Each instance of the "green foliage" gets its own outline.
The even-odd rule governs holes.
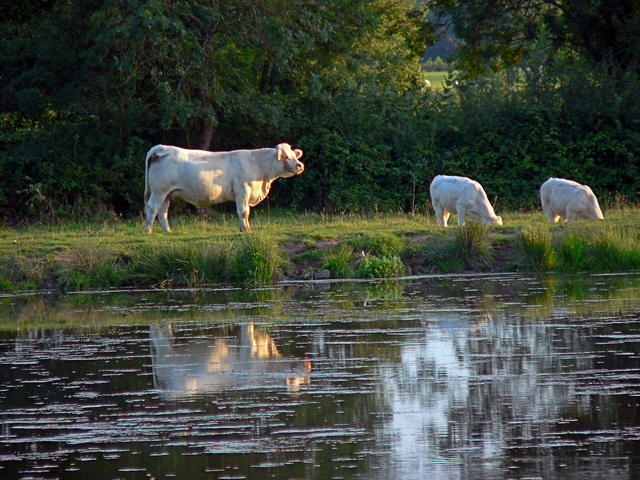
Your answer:
[[[398,255],[402,250],[406,244],[406,239],[395,235],[390,235],[377,235],[373,236],[367,235],[359,236],[349,240],[352,249],[362,253],[387,256],[391,256]]]
[[[566,272],[595,271],[627,271],[640,269],[640,244],[635,235],[620,230],[614,231],[607,225],[597,227],[577,229],[560,237],[557,245],[559,270]]]
[[[365,255],[359,263],[356,273],[357,276],[361,278],[387,278],[404,275],[406,272],[406,268],[400,258],[394,255]]]
[[[640,73],[640,58],[637,54],[637,46],[640,39],[640,9],[635,1],[593,0],[576,4],[562,1],[533,3],[516,0],[498,0],[488,3],[483,0],[427,0],[427,6],[446,15],[447,21],[452,23],[456,34],[463,42],[456,54],[457,66],[472,74],[486,73],[529,60],[540,52],[538,48],[542,42],[546,47],[545,55],[580,55],[595,65],[606,62],[615,67]]]
[[[558,262],[558,269],[561,271],[584,271],[588,270],[588,251],[589,249],[588,240],[574,233],[570,233],[560,238],[557,248]]]
[[[449,71],[451,68],[450,64],[448,63],[439,56],[422,62],[422,67],[425,71],[430,72],[438,72]]]
[[[0,142],[3,150],[0,165],[0,210],[7,221],[60,221],[66,218],[136,216],[142,208],[143,161],[146,150],[157,142],[217,150],[272,146],[284,140],[304,150],[305,174],[275,185],[268,200],[273,207],[329,212],[422,211],[429,203],[428,184],[436,174],[459,174],[479,180],[498,209],[537,209],[539,185],[550,176],[568,177],[590,185],[604,202],[617,195],[636,202],[640,185],[640,114],[637,43],[638,11],[621,14],[620,3],[596,1],[568,16],[555,5],[524,12],[520,3],[508,0],[498,2],[433,0],[426,3],[452,19],[459,37],[465,39],[458,60],[459,71],[451,74],[444,89],[425,89],[420,57],[432,34],[424,9],[411,0],[338,0],[321,9],[309,2],[226,2],[137,0],[105,3],[56,0],[12,8],[2,17],[0,51],[4,63],[0,84]]]

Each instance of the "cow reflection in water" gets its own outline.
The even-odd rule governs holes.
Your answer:
[[[257,330],[253,324],[244,324],[239,327],[239,335],[230,337],[218,338],[198,336],[185,343],[181,342],[174,337],[171,325],[152,324],[150,328],[150,336],[152,351],[154,380],[155,386],[168,396],[173,397],[210,393],[233,388],[273,386],[283,385],[291,392],[297,392],[301,386],[310,383],[311,360],[284,357],[269,334]]]

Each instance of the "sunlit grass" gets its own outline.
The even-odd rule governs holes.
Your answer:
[[[0,289],[58,287],[69,290],[92,287],[148,284],[170,286],[209,283],[265,284],[282,277],[291,262],[314,259],[316,268],[323,266],[331,271],[332,277],[345,277],[355,274],[366,256],[398,258],[419,266],[414,272],[478,270],[583,271],[624,271],[640,269],[640,208],[616,208],[605,211],[605,221],[581,221],[551,225],[541,212],[521,213],[501,212],[505,223],[502,227],[478,225],[470,222],[464,226],[439,227],[433,216],[398,213],[344,214],[291,213],[257,208],[251,215],[253,234],[240,234],[236,214],[213,212],[207,217],[182,214],[171,218],[173,233],[166,234],[157,229],[150,235],[143,234],[143,220],[111,220],[107,222],[68,223],[11,228],[5,227],[0,230]]]

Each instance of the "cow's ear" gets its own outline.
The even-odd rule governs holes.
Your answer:
[[[297,159],[300,159],[303,154],[303,151],[299,149],[295,149],[294,152],[295,155]]]
[[[282,160],[285,156],[284,149],[282,145],[283,144],[280,144],[276,146],[276,156],[277,160]]]

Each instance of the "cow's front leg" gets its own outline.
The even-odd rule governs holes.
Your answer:
[[[250,191],[246,188],[242,189],[242,193],[236,196],[236,203],[237,213],[239,218],[240,230],[243,232],[251,232],[249,221],[250,208],[249,205]]]
[[[433,205],[434,210],[436,215],[437,221],[440,226],[447,226],[446,221],[446,213],[443,208],[439,205]]]

